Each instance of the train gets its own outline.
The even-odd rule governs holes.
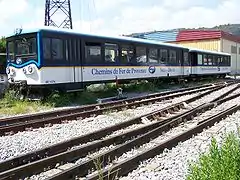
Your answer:
[[[57,90],[67,92],[79,91],[91,84],[112,82],[130,80],[147,79],[145,80],[164,78],[170,79],[173,78],[184,78],[208,76],[224,77],[230,73],[231,61],[231,55],[226,53],[189,48],[179,45],[143,39],[134,38],[122,36],[105,36],[87,33],[80,33],[74,30],[49,27],[43,27],[34,29],[22,29],[6,38],[7,44],[7,63],[6,72],[8,81],[10,86],[19,87],[23,89],[31,89],[43,92],[51,90]]]

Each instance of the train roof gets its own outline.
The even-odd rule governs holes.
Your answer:
[[[231,54],[222,52],[214,51],[200,49],[194,48],[188,48],[189,50],[189,52],[197,52],[206,53],[213,54],[222,55],[231,56]]]
[[[149,44],[166,46],[171,47],[186,49],[188,49],[189,48],[180,45],[167,43],[162,42],[154,40],[149,40],[137,38],[122,36],[112,36],[89,33],[80,32],[75,30],[69,29],[59,28],[53,27],[49,27],[45,26],[40,28],[26,29],[22,29],[21,34],[25,34],[37,32],[44,31],[60,33],[72,34],[79,35],[94,37],[105,38],[107,38],[115,40],[129,41],[139,43]],[[12,34],[7,37],[15,36],[17,34]]]

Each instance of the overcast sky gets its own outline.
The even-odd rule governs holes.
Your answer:
[[[211,27],[219,24],[236,23],[240,23],[239,6],[239,0],[71,0],[72,6],[73,26],[75,30],[86,32],[116,35],[127,34],[135,32],[139,32],[157,30],[163,30],[175,28]],[[0,36],[3,36],[13,32],[15,28],[23,27],[24,28],[39,27],[44,25],[44,16],[45,0],[0,0]],[[56,14],[55,19],[60,19],[62,18],[60,14]]]

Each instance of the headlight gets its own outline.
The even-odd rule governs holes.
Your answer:
[[[27,71],[24,67],[23,70],[24,74],[27,74]]]
[[[33,73],[34,69],[32,66],[28,66],[28,71],[31,75]]]

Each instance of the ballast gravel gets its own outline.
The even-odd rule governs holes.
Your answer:
[[[157,180],[185,180],[188,172],[188,168],[189,162],[194,162],[199,158],[199,154],[206,152],[209,148],[211,141],[212,137],[216,138],[217,142],[221,144],[222,141],[225,134],[229,132],[233,132],[237,133],[240,122],[240,110],[234,114],[221,121],[214,126],[210,128],[205,130],[201,133],[194,137],[186,141],[180,143],[175,147],[171,150],[165,149],[163,153],[145,161],[141,163],[137,169],[128,174],[129,175],[119,179],[124,180],[144,180],[148,179]],[[150,143],[146,144],[144,149],[152,147],[163,141],[176,135],[182,132],[191,127],[196,125],[197,122],[202,120],[207,117],[211,116],[232,106],[236,104],[240,104],[240,97],[233,100],[225,103],[213,109],[202,114],[200,118],[196,117],[192,122],[182,124],[178,127],[173,129],[162,136],[153,140],[151,145]],[[121,157],[117,160],[123,160],[137,154],[136,150],[132,150],[131,153],[126,153]]]
[[[100,129],[114,125],[118,123],[126,121],[130,119],[156,110],[161,109],[185,100],[197,95],[198,93],[194,93],[196,94],[187,95],[169,100],[164,101],[149,105],[138,107],[135,109],[128,109],[124,111],[108,113],[94,117],[87,118],[82,120],[77,120],[71,121],[67,123],[61,124],[56,124],[51,127],[41,128],[30,131],[20,132],[15,134],[11,136],[4,136],[0,137],[0,162],[16,156],[34,151],[51,145],[71,139],[82,135],[87,134]]]
[[[74,163],[78,164],[81,163],[87,160],[97,154],[102,153],[115,147],[116,146],[108,146],[110,147],[105,147],[103,148],[99,151],[90,155],[90,153],[87,157],[79,159],[77,162]],[[205,97],[208,97],[207,100],[204,101],[208,102],[210,100],[208,99],[212,97],[211,95],[218,96],[222,93],[226,92],[234,87],[232,86],[230,86],[213,93],[209,94],[210,95]],[[123,130],[121,130],[115,133],[113,133],[113,135],[120,134],[129,130],[132,128],[135,128],[143,125],[144,124],[139,124],[137,125],[133,125],[129,128],[127,128]],[[47,176],[49,176],[45,174],[49,172],[45,172],[35,176],[30,177],[32,178],[30,179],[38,179],[42,177],[42,178]],[[159,108],[161,109],[165,107],[170,105],[169,102],[166,104],[165,104],[166,106]],[[156,104],[152,104],[154,105],[150,105],[152,109]],[[188,94],[188,97],[185,99],[189,99],[190,98]],[[141,122],[144,123],[151,123],[149,122]],[[179,102],[183,100],[184,99],[182,99],[178,101]],[[179,99],[177,98],[173,99],[175,100]],[[145,112],[141,114],[145,114],[147,112]],[[196,95],[195,93],[194,97]],[[201,102],[200,100],[199,104]],[[157,103],[158,105],[160,104],[158,103]],[[177,101],[175,102],[176,103],[177,103]],[[139,109],[141,108],[136,108]],[[170,101],[172,101],[171,99]],[[164,103],[163,101],[162,103]],[[145,105],[144,107],[146,107]],[[154,110],[156,110],[155,108]],[[140,115],[139,113],[138,115]]]

